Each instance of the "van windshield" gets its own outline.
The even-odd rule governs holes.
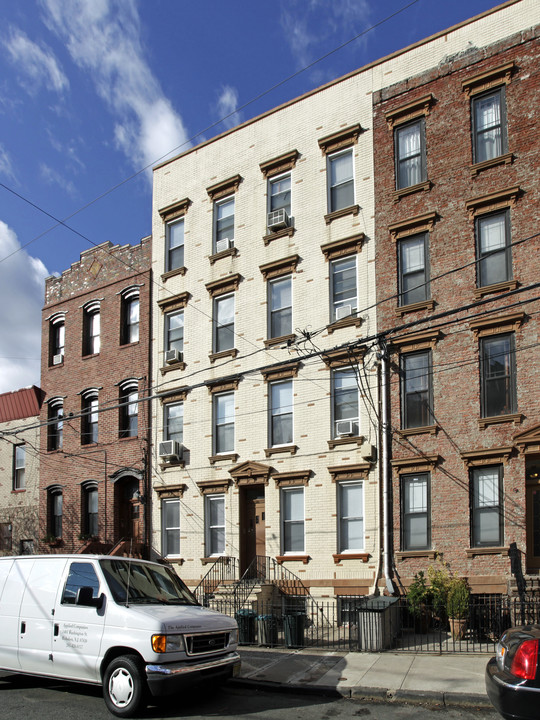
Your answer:
[[[102,559],[100,563],[105,578],[115,601],[120,604],[150,604],[183,605],[198,605],[197,600],[180,578],[169,568],[165,566],[143,563],[136,560],[120,559]]]

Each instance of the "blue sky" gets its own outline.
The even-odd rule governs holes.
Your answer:
[[[492,0],[187,0],[0,0],[0,393],[39,383],[40,333],[45,277],[69,268],[81,252],[104,241],[132,245],[151,232],[151,166],[168,154],[176,153],[324,83],[499,4]],[[73,230],[57,225],[51,217],[64,220]]]

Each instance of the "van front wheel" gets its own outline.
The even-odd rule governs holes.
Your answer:
[[[142,663],[136,655],[126,655],[117,658],[110,663],[105,672],[103,686],[103,692],[105,704],[111,713],[119,717],[132,717],[145,706],[147,688]]]

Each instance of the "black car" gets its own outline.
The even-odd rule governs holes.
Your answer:
[[[497,647],[497,655],[488,662],[485,679],[487,693],[496,710],[507,720],[539,720],[540,714],[540,625],[527,625],[509,629],[501,637]]]

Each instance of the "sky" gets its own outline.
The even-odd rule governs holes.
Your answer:
[[[500,4],[495,0],[165,0],[0,0],[0,394],[40,383],[40,339],[45,277],[67,270],[83,251],[106,241],[116,244],[136,244],[151,232],[152,166],[267,110],[360,67]]]

